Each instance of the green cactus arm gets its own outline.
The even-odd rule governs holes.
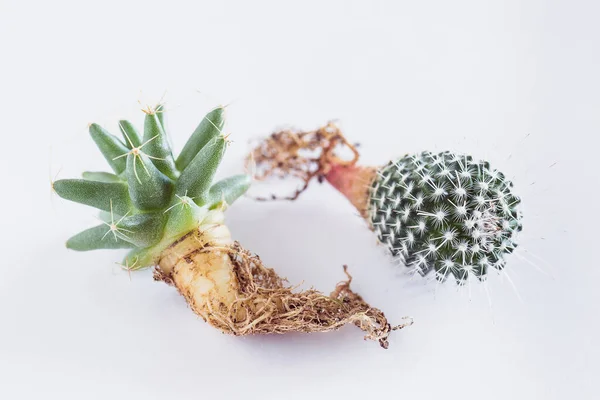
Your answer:
[[[200,205],[204,204],[205,199],[217,169],[223,157],[227,144],[226,139],[221,135],[212,139],[207,145],[202,148],[182,173],[179,178],[176,185],[176,193],[181,196],[188,196],[193,198],[196,203]]]
[[[125,140],[125,143],[129,149],[136,147],[140,147],[142,143],[140,136],[137,130],[132,123],[126,120],[119,120],[119,126],[120,130]]]
[[[149,113],[145,115],[144,128],[144,134],[143,138],[144,142],[143,147],[145,153],[152,157],[153,164],[165,175],[172,179],[176,179],[178,174],[175,164],[170,146],[165,132],[156,113]]]
[[[168,205],[171,199],[173,190],[173,182],[166,176],[154,165],[146,154],[140,152],[136,154],[130,153],[127,157],[127,167],[125,173],[128,183],[129,191],[129,195],[134,205],[139,209],[145,211],[160,209]]]
[[[207,197],[206,204],[209,208],[213,208],[222,204],[229,205],[233,203],[233,202],[247,191],[251,184],[252,180],[251,176],[245,174],[228,177],[214,184],[210,189]]]
[[[138,214],[134,215],[121,217],[116,224],[117,228],[116,235],[131,243],[137,247],[145,247],[150,246],[160,241],[165,223],[166,218],[163,212]]]
[[[132,206],[130,200],[127,184],[123,183],[111,183],[92,181],[80,179],[64,179],[53,182],[53,187],[56,193],[63,198],[100,209],[106,211],[111,211],[111,202],[114,212],[120,215],[124,215],[131,210]]]
[[[206,213],[206,208],[197,206],[191,198],[186,196],[177,196],[174,204],[165,211],[165,214],[169,216],[165,226],[164,235],[166,238],[177,237],[199,226]]]
[[[116,137],[111,134],[96,123],[90,125],[89,132],[92,138],[115,173],[120,174],[125,170],[126,165],[126,161],[123,156],[128,152],[128,148]]]
[[[153,237],[148,237],[143,243],[132,236],[129,238],[135,240],[138,246],[127,254],[122,264],[133,269],[141,269],[155,264],[161,252],[179,237],[197,228],[205,219],[207,215],[207,211],[206,207],[198,207],[191,198],[183,196],[176,196],[177,201],[163,212],[152,214],[153,218],[158,218],[163,217],[157,222],[157,220],[146,222],[144,226],[140,223],[137,228],[130,224],[126,229],[134,231],[137,229],[143,230],[154,229],[161,234]],[[153,227],[149,224],[158,224]],[[161,223],[164,225],[157,225]]]
[[[100,213],[100,218],[105,224],[84,231],[74,236],[67,243],[67,247],[82,251],[109,248],[124,248],[145,247],[150,246],[159,242],[162,236],[166,220],[166,216],[163,212],[139,214],[119,216],[113,213],[104,211]]]
[[[122,261],[122,265],[129,269],[136,270],[149,267],[155,264],[156,260],[160,253],[160,252],[155,249],[151,248],[135,248],[129,251]]]
[[[213,138],[219,135],[224,124],[224,110],[222,107],[218,107],[208,113],[199,124],[186,143],[178,157],[176,162],[177,168],[181,171],[183,171],[203,147],[207,145]]]
[[[87,251],[101,249],[114,249],[131,248],[136,247],[131,243],[112,233],[110,226],[103,224],[83,231],[69,238],[66,244],[66,247],[77,251]]]
[[[118,175],[106,172],[96,172],[86,171],[82,173],[83,179],[91,181],[103,182],[107,183],[122,182]]]
[[[156,107],[155,112],[157,117],[162,128],[164,132],[168,135],[168,134],[165,123],[165,109],[163,104],[160,104]]]

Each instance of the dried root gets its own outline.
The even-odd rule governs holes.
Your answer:
[[[254,199],[263,201],[280,199],[295,200],[306,190],[310,182],[316,177],[320,182],[333,166],[354,166],[358,160],[359,154],[355,145],[349,143],[340,130],[334,123],[330,122],[325,126],[313,131],[299,132],[288,130],[277,131],[261,142],[248,156],[247,163],[255,163],[256,169],[256,179],[263,180],[272,177],[285,178],[290,177],[299,178],[303,185],[291,196],[279,197],[274,195],[269,198],[259,197]],[[349,160],[343,160],[334,153],[344,147],[350,150],[354,156]]]
[[[297,332],[325,332],[335,330],[349,323],[353,323],[366,333],[365,339],[377,340],[383,348],[388,348],[388,337],[391,332],[412,324],[412,320],[400,326],[391,326],[382,311],[371,307],[357,294],[350,289],[351,277],[347,272],[348,280],[338,284],[333,292],[329,296],[312,289],[296,293],[271,269],[265,267],[259,257],[244,249],[237,242],[227,248],[221,247],[217,248],[205,247],[202,252],[217,252],[221,254],[226,250],[231,263],[235,293],[232,300],[218,294],[218,289],[208,294],[209,299],[200,306],[193,289],[189,287],[190,279],[179,279],[177,267],[169,277],[157,268],[154,278],[175,285],[194,310],[212,325],[227,333],[235,335],[262,334]]]

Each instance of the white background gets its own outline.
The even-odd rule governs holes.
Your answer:
[[[0,136],[1,146],[0,399],[226,399],[394,398],[427,399],[598,399],[599,349],[598,295],[599,185],[597,158],[600,112],[600,6],[594,1],[299,1],[197,1],[185,3],[165,1],[0,1]],[[137,101],[156,102],[166,89],[172,139],[178,150],[205,112],[219,104],[229,104],[227,129],[234,141],[220,173],[240,172],[249,141],[285,124],[309,130],[337,118],[348,137],[362,143],[363,164],[377,165],[410,151],[457,149],[487,158],[513,178],[525,206],[525,231],[519,256],[512,257],[507,270],[516,290],[506,277],[494,277],[489,284],[492,307],[480,284],[457,291],[451,284],[438,287],[421,279],[410,280],[403,267],[393,265],[347,201],[328,186],[315,184],[297,203],[256,203],[244,198],[227,212],[232,236],[293,282],[328,292],[343,278],[341,265],[349,264],[355,289],[397,323],[405,315],[414,316],[415,325],[392,335],[389,351],[366,341],[354,326],[329,334],[236,338],[223,335],[197,319],[171,287],[153,282],[149,270],[129,276],[116,265],[122,252],[75,253],[63,248],[67,237],[95,223],[93,210],[51,196],[50,179],[76,177],[81,171],[107,168],[86,132],[88,122],[99,122],[115,132],[118,118],[143,119]],[[523,259],[536,262],[541,272]]]

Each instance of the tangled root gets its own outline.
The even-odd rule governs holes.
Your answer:
[[[331,121],[325,126],[313,131],[299,132],[288,130],[279,131],[272,134],[261,142],[250,154],[247,159],[247,164],[255,163],[256,169],[255,179],[262,180],[272,177],[283,178],[290,177],[299,178],[303,185],[292,195],[283,197],[275,196],[254,198],[261,201],[282,199],[287,200],[295,200],[306,190],[310,182],[316,177],[320,182],[333,166],[354,166],[360,157],[355,145],[348,142],[337,126]],[[340,159],[334,152],[344,147],[350,150],[354,156],[349,160]]]
[[[258,256],[251,253],[236,242],[227,249],[206,247],[202,251],[227,251],[232,266],[237,288],[234,300],[226,302],[216,299],[207,302],[207,312],[198,313],[208,322],[226,333],[236,335],[261,334],[296,332],[325,332],[335,330],[351,322],[365,332],[365,339],[377,340],[383,348],[388,348],[388,337],[391,332],[412,324],[412,319],[399,326],[391,326],[382,311],[371,307],[357,294],[350,289],[351,277],[343,266],[348,279],[339,283],[329,296],[312,289],[296,293],[271,268],[266,268]],[[156,268],[155,279],[174,284],[173,279]],[[197,312],[190,294],[175,284],[193,309]]]

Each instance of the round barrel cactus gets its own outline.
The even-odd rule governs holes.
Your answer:
[[[491,168],[488,162],[474,162],[472,157],[449,152],[434,153],[426,151],[415,155],[407,155],[378,169],[370,188],[368,208],[368,219],[380,241],[386,245],[394,256],[400,257],[403,263],[423,275],[435,270],[436,278],[443,280],[452,275],[460,284],[471,276],[481,279],[486,276],[489,268],[500,270],[505,266],[504,256],[516,248],[516,235],[522,229],[521,216],[519,209],[520,199],[513,192],[513,184],[500,172]]]

